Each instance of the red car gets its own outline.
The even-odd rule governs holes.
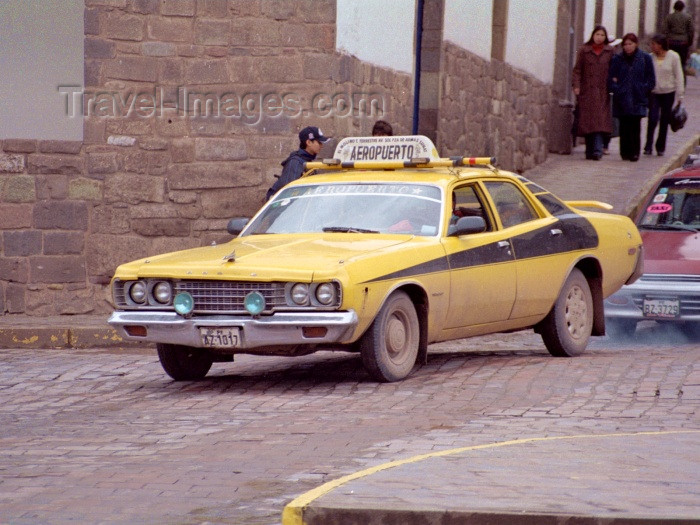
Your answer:
[[[638,321],[649,320],[677,323],[691,328],[695,335],[700,334],[700,147],[690,155],[682,167],[666,174],[645,199],[635,221],[644,242],[644,275],[633,284],[624,287],[605,300],[606,331],[612,337],[633,335]]]

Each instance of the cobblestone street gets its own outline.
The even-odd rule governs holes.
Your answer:
[[[154,351],[6,350],[0,358],[0,522],[12,524],[123,523],[199,523],[278,524],[285,503],[324,482],[376,464],[445,449],[534,437],[700,428],[697,412],[700,405],[700,350],[696,341],[673,339],[660,327],[638,330],[637,339],[616,346],[599,338],[583,356],[571,359],[550,358],[537,335],[527,332],[472,339],[432,346],[428,364],[401,383],[379,384],[369,380],[355,355],[323,353],[294,359],[241,356],[234,364],[218,365],[206,380],[195,383],[174,383],[163,374]],[[679,470],[698,460],[697,438],[689,437],[690,450],[676,456]]]

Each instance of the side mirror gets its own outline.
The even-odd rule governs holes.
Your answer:
[[[460,217],[455,224],[450,226],[448,230],[448,236],[458,236],[479,233],[486,231],[486,223],[483,217],[475,216]]]
[[[228,233],[235,236],[239,235],[240,233],[247,224],[249,222],[249,218],[244,218],[241,217],[237,218],[233,218],[228,222],[227,229]]]

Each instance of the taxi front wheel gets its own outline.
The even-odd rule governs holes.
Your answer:
[[[380,310],[376,318],[361,339],[360,348],[363,365],[372,377],[378,381],[387,382],[398,381],[408,376],[415,366],[418,353],[420,337],[420,327],[415,307],[407,294],[401,291],[397,291],[390,296]]]
[[[198,380],[204,378],[212,366],[213,360],[212,356],[205,350],[179,345],[165,344],[157,343],[157,351],[161,365],[167,374],[176,381]]]
[[[551,311],[543,321],[539,330],[546,346],[551,355],[558,357],[569,357],[577,355],[585,350],[591,335],[593,323],[593,305],[592,296],[588,282],[580,270],[574,268],[566,281]]]

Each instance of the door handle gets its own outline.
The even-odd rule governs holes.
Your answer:
[[[497,242],[497,246],[500,248],[509,248],[510,246],[510,242],[505,240],[504,240]]]
[[[550,230],[550,235],[553,236],[558,236],[563,234],[562,230],[557,228],[554,228]]]

